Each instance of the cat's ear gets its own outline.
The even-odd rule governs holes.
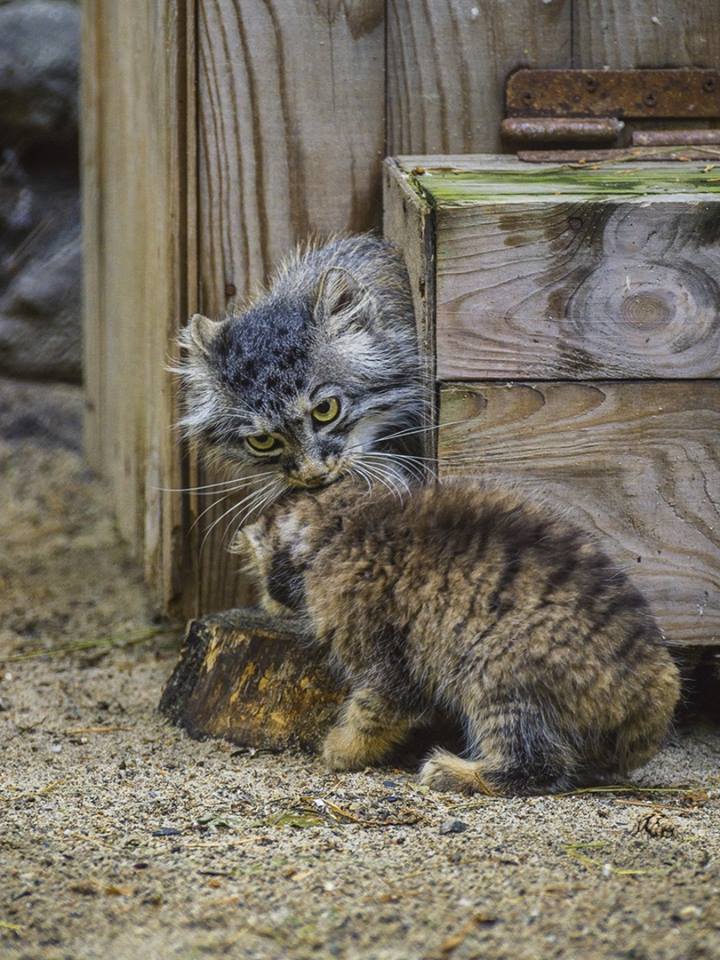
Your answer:
[[[209,354],[211,346],[216,337],[224,325],[223,321],[215,321],[200,314],[194,314],[191,319],[189,324],[185,341],[187,346],[194,347],[205,355]]]
[[[321,277],[316,290],[315,315],[335,332],[340,333],[350,329],[361,329],[370,326],[374,318],[374,302],[367,288],[362,284],[348,271],[340,267],[329,267]]]

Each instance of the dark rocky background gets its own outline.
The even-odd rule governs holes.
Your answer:
[[[81,251],[78,161],[78,85],[80,38],[80,10],[74,0],[0,0],[0,375],[75,382],[81,380]]]

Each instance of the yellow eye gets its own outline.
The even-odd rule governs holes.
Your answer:
[[[321,401],[312,409],[311,414],[316,421],[323,424],[329,423],[335,420],[338,416],[340,412],[340,403],[338,399],[334,397],[329,397]]]
[[[259,434],[246,437],[246,442],[251,449],[258,452],[268,452],[281,445],[280,441],[276,438],[268,434]]]

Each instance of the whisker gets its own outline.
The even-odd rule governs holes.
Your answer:
[[[426,426],[414,426],[376,437],[375,442],[380,442],[407,436],[411,436],[438,430],[450,426],[462,424],[477,420],[477,417],[468,417],[453,421],[449,421],[437,424],[433,424]],[[363,446],[362,441],[347,448],[348,452]]]
[[[350,467],[348,472],[350,475],[357,476],[364,480],[365,484],[366,484],[368,493],[372,491],[372,485],[370,480],[367,474],[357,464]]]
[[[234,539],[238,532],[248,521],[255,511],[259,515],[264,509],[277,499],[282,492],[286,489],[286,484],[278,480],[271,485],[269,491],[261,491],[264,495],[250,504],[247,510],[242,515],[234,526],[230,540],[230,549]],[[223,540],[224,544],[228,532],[233,525],[234,519],[228,523]]]
[[[248,500],[252,500],[277,481],[272,480],[267,482],[265,487],[260,490],[255,490],[239,501],[238,503],[234,504],[219,517],[215,519],[206,532],[201,543],[199,554],[201,556],[206,542],[215,527],[227,516],[239,512],[244,506]]]
[[[368,472],[378,480],[400,501],[402,501],[402,492],[395,482],[393,475],[389,475],[386,469],[380,464],[369,464],[363,460],[363,465]]]
[[[160,487],[153,487],[152,489],[157,492],[167,492],[196,493],[213,488],[226,487],[232,486],[238,483],[244,485],[277,472],[275,469],[258,474],[249,475],[245,477],[238,477],[223,481],[191,487],[172,488]]]
[[[397,496],[397,492],[377,470],[373,468],[370,464],[363,462],[363,468],[366,472],[372,481],[381,483],[388,491],[393,496]]]
[[[398,459],[406,459],[416,461],[422,461],[430,463],[435,463],[439,460],[444,460],[449,458],[428,457],[416,455],[396,453],[395,451],[376,451],[372,450],[362,454],[365,456],[370,455],[391,456]]]
[[[189,529],[189,533],[193,531],[203,517],[215,507],[226,501],[231,494],[229,493],[225,496],[221,497],[214,501],[201,512],[197,516]]]
[[[387,474],[395,479],[406,494],[410,495],[410,488],[406,479],[400,470],[393,467],[391,463],[383,464]]]
[[[277,485],[277,481],[273,481],[260,490],[255,492],[252,496],[248,498],[241,513],[232,518],[232,522],[237,521],[237,528],[243,525],[247,517],[251,515],[257,504],[261,503],[268,493],[274,490]]]
[[[199,513],[190,528],[190,533],[194,529],[201,519],[216,506],[224,502],[235,493],[250,485],[250,483],[246,483],[241,486],[228,491],[220,491],[226,494],[220,497]],[[269,471],[265,473],[250,479],[258,481],[264,477],[269,475],[276,474],[277,471]],[[239,503],[244,503],[252,496],[254,491],[250,491]],[[209,496],[214,494],[203,494]]]
[[[391,452],[377,451],[369,451],[364,454],[364,457],[387,462],[395,465],[402,471],[408,471],[412,477],[421,483],[425,481],[428,473],[435,474],[424,464],[419,464],[414,462],[416,458],[408,455],[397,455]]]
[[[383,441],[400,437],[438,430],[450,426],[462,424],[477,420],[477,417],[468,417],[457,420],[445,422],[418,428],[411,428],[391,434],[383,436],[377,438],[378,441]]]

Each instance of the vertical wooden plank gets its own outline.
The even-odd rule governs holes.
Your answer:
[[[242,297],[265,278],[268,272],[298,239],[341,229],[362,230],[379,224],[383,145],[384,65],[384,5],[382,0],[323,0],[310,4],[300,0],[207,0],[199,9],[200,196],[202,235],[200,274],[203,308],[212,313],[223,309],[231,287]]]
[[[184,485],[183,459],[186,452],[174,428],[179,400],[177,379],[168,375],[161,358],[175,358],[177,329],[197,307],[196,191],[196,149],[195,0],[178,0],[155,11],[155,34],[166,42],[153,51],[153,63],[158,63],[161,75],[150,79],[156,91],[162,91],[161,101],[152,108],[158,110],[163,102],[171,105],[175,120],[164,128],[162,159],[158,172],[163,187],[160,202],[167,218],[163,224],[163,242],[160,252],[165,281],[159,320],[146,319],[148,348],[145,357],[145,388],[150,400],[146,413],[144,461],[144,518],[143,545],[146,574],[166,609],[185,611],[184,591],[187,587],[186,498],[175,491]],[[148,286],[157,282],[154,272],[158,264],[147,258]]]
[[[103,5],[102,0],[83,0],[82,10],[81,61],[81,167],[83,262],[83,361],[86,410],[84,424],[85,451],[91,466],[97,470],[102,470],[102,418],[103,380],[101,360],[102,355],[103,319],[101,300],[100,252],[102,244],[102,208],[100,200],[100,167],[102,155],[100,81],[102,54],[100,46]]]
[[[141,132],[140,116],[133,117],[133,94],[139,92],[135,86],[133,56],[135,46],[127,19],[128,6],[104,2],[98,24],[103,55],[101,82],[101,134],[103,148],[100,159],[100,199],[103,230],[99,252],[103,335],[100,360],[104,398],[102,406],[102,462],[114,499],[119,529],[137,556],[142,557],[142,547],[139,539],[142,523],[138,493],[136,409],[141,411],[141,399],[137,395],[137,363],[142,360],[137,352],[137,310],[145,300],[130,238],[134,233],[136,249],[147,240],[146,225],[142,217],[145,204],[145,183],[134,184],[133,163],[146,160],[148,146]],[[139,4],[130,0],[135,13]],[[131,143],[136,156],[129,153]]]
[[[436,409],[435,278],[436,219],[434,209],[424,195],[414,188],[412,179],[395,158],[387,158],[384,165],[383,214],[383,235],[393,243],[403,255],[409,276],[427,391],[426,395],[427,405],[426,419],[428,427],[435,424]],[[434,456],[436,448],[434,431],[428,431],[424,437],[425,455]]]
[[[385,42],[383,0],[247,0],[207,0],[199,6],[198,37],[200,296],[204,313],[221,313],[229,298],[242,298],[265,280],[268,272],[300,238],[340,230],[363,230],[380,224],[381,161],[384,154]],[[221,609],[247,600],[248,594],[232,559],[222,545],[223,522],[198,557],[201,611]],[[228,507],[227,503],[205,515],[203,531]]]
[[[187,243],[189,171],[186,153],[188,24],[192,25],[192,0],[126,0],[122,4],[87,1],[85,8],[83,98],[88,107],[83,134],[83,192],[88,270],[85,281],[86,341],[86,381],[91,412],[88,418],[88,450],[93,462],[109,480],[119,527],[155,586],[158,602],[167,609],[178,594],[177,557],[182,525],[182,498],[162,489],[179,485],[179,447],[171,429],[175,416],[174,384],[164,369],[172,337],[190,307],[186,275],[192,255]]]
[[[622,68],[689,66],[712,68],[720,62],[720,17],[717,3],[706,0],[574,0],[573,66]]]
[[[387,154],[428,153],[501,152],[499,127],[504,111],[504,86],[507,75],[518,66],[562,67],[571,65],[571,0],[515,0],[501,3],[494,0],[388,0],[387,89]]]

